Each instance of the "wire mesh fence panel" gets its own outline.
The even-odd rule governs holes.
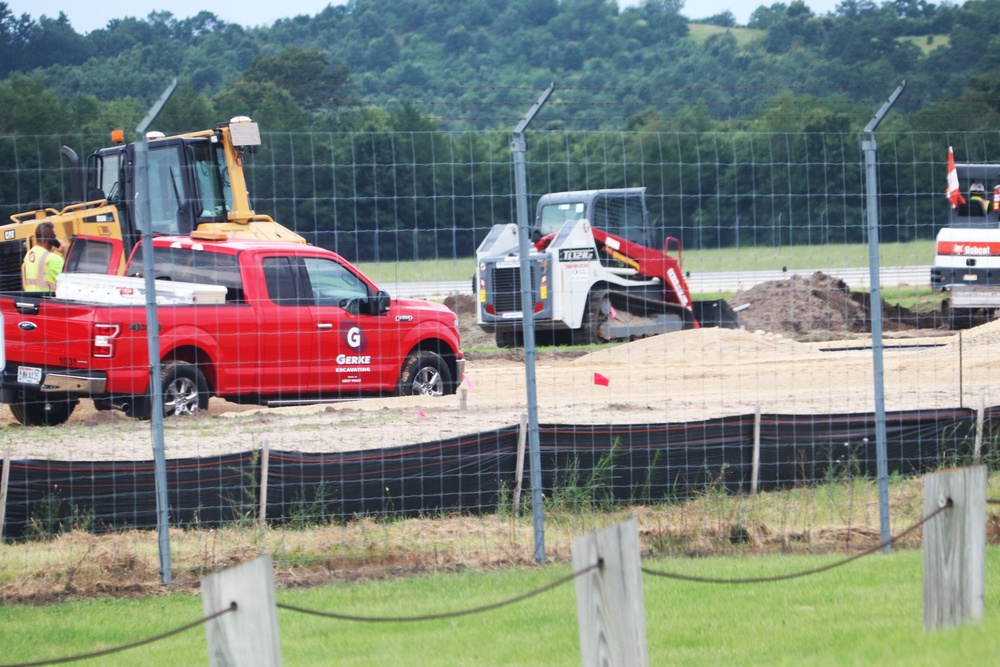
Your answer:
[[[948,293],[930,289],[936,235],[955,215],[943,193],[948,146],[965,162],[989,162],[1000,150],[997,134],[879,133],[879,207],[883,305],[870,300],[861,137],[852,132],[532,132],[527,168],[534,268],[527,287],[514,280],[516,204],[508,132],[275,133],[261,127],[261,146],[238,154],[252,210],[240,212],[236,173],[194,138],[189,151],[163,152],[157,217],[170,233],[153,242],[162,373],[155,379],[170,414],[164,425],[171,538],[179,580],[265,550],[281,568],[331,576],[532,561],[531,494],[513,495],[530,486],[518,423],[527,409],[522,292],[535,310],[537,401],[547,548],[551,558],[568,559],[571,536],[628,512],[639,516],[645,548],[666,553],[848,548],[878,543],[871,320],[876,306],[884,317],[884,376],[892,518],[902,526],[921,516],[917,477],[928,470],[996,456],[994,418],[1000,398],[992,377],[998,331],[989,306],[976,308],[962,329],[941,305]],[[150,371],[142,256],[129,258],[138,242],[128,178],[103,176],[101,203],[74,202],[70,167],[59,164],[59,145],[87,155],[103,142],[89,136],[0,137],[0,213],[14,217],[0,249],[5,346],[1,451],[10,461],[0,561],[0,586],[9,596],[34,594],[44,572],[88,569],[93,586],[152,586],[156,569],[156,514],[150,430]],[[42,219],[53,221],[67,262],[55,296],[21,291],[22,261]],[[972,228],[960,271],[990,270],[992,224]],[[246,238],[274,220],[290,232],[285,238]],[[104,155],[103,170],[126,166]]]

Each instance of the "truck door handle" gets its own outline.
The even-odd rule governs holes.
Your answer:
[[[333,329],[333,324],[329,323],[318,323],[317,326],[318,330],[329,330]]]
[[[37,315],[39,312],[39,306],[38,302],[18,302],[16,301],[14,305],[17,312],[21,314],[32,315]]]

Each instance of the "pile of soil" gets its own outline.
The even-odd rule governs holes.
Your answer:
[[[844,281],[818,271],[807,277],[793,275],[785,279],[761,283],[746,291],[737,294],[729,300],[732,307],[750,306],[740,312],[740,322],[744,329],[796,336],[817,333],[871,333],[871,295],[867,292],[852,292]],[[899,305],[891,305],[881,300],[883,329],[887,331],[901,331],[944,327],[945,323],[939,310],[926,313],[914,311]]]

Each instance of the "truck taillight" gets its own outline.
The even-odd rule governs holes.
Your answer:
[[[97,358],[109,358],[114,356],[114,339],[120,334],[120,325],[114,324],[96,324],[94,329],[93,356]]]

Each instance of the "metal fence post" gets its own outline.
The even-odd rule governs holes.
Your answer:
[[[876,445],[878,490],[880,513],[880,534],[882,542],[888,542],[891,535],[889,515],[887,446],[884,386],[883,341],[883,328],[881,302],[879,257],[878,253],[879,239],[877,161],[877,148],[874,131],[904,89],[905,80],[895,91],[865,127],[862,147],[865,158],[870,285],[872,340],[876,426]],[[891,546],[887,544],[885,551],[891,551]]]
[[[538,424],[537,394],[535,370],[535,360],[536,354],[530,262],[530,227],[528,215],[525,154],[526,150],[525,131],[528,125],[554,90],[554,82],[544,92],[515,129],[511,144],[514,160],[516,203],[518,224],[523,338],[527,396],[528,434],[534,533],[535,559],[540,563],[545,563],[544,533],[544,521],[542,499],[541,463]]]
[[[142,236],[146,298],[146,312],[150,381],[152,446],[154,458],[154,471],[160,563],[160,582],[166,586],[172,583],[171,559],[169,543],[169,511],[166,478],[165,447],[163,429],[163,404],[160,377],[161,373],[155,279],[149,194],[148,159],[148,149],[145,132],[171,96],[177,85],[175,78],[137,127],[135,146],[136,178],[136,197],[135,206],[137,221]]]

